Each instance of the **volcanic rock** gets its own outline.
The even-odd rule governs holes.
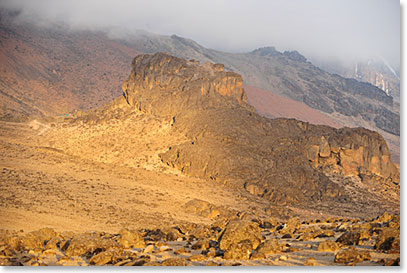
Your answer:
[[[54,237],[52,238],[46,242],[45,248],[46,250],[49,249],[58,249],[59,244],[60,246],[61,240],[61,239],[57,237]]]
[[[286,233],[290,234],[294,233],[296,229],[298,229],[301,225],[301,223],[299,219],[297,218],[291,218],[285,225],[281,230],[280,233]]]
[[[90,258],[89,262],[90,262],[91,265],[104,265],[112,261],[113,255],[114,255],[113,252],[108,251],[104,251],[104,252],[99,253]]]
[[[249,240],[244,240],[237,243],[232,243],[226,250],[224,254],[224,258],[227,259],[249,259],[253,249],[253,243]]]
[[[92,256],[96,250],[99,252],[105,250],[118,247],[117,243],[111,240],[101,238],[101,237],[94,233],[90,234],[86,233],[80,234],[73,237],[62,249],[67,256],[85,256],[83,255]]]
[[[375,246],[373,246],[377,249],[384,251],[388,251],[396,253],[400,253],[400,230],[398,229],[392,228],[388,227],[390,228],[384,228],[380,230],[376,240]]]
[[[182,258],[169,258],[165,260],[160,264],[163,266],[186,266],[187,264],[187,263],[186,259]]]
[[[197,255],[193,255],[189,257],[189,260],[192,261],[204,261],[208,258],[204,255],[200,254],[195,254]]]
[[[268,239],[259,245],[259,246],[255,251],[255,253],[262,253],[265,255],[270,255],[282,252],[283,251],[283,247],[280,242],[276,239]]]
[[[187,212],[192,213],[206,217],[212,219],[220,215],[221,213],[220,209],[206,201],[197,199],[193,199],[185,204],[186,210]]]
[[[209,241],[207,240],[198,240],[191,248],[194,250],[205,250],[209,248]]]
[[[360,238],[360,234],[359,232],[351,231],[347,231],[339,237],[336,241],[337,242],[346,245],[358,245],[359,243]]]
[[[42,249],[47,241],[54,237],[56,234],[54,230],[49,228],[44,228],[37,231],[31,232],[29,233],[25,236],[21,238],[20,242],[21,246],[27,249],[33,248],[37,248]]]
[[[329,241],[324,241],[318,244],[318,251],[324,251],[322,252],[329,251],[336,251],[341,249],[339,245],[336,242],[328,240]]]
[[[399,181],[398,170],[391,161],[388,148],[383,138],[377,133],[361,128],[352,129],[348,128],[336,129],[325,126],[318,126],[292,119],[269,119],[259,116],[252,107],[248,105],[245,93],[242,87],[242,77],[236,73],[223,71],[221,66],[209,63],[202,65],[195,61],[189,61],[163,53],[139,55],[134,59],[132,73],[122,86],[125,99],[131,107],[168,121],[174,133],[181,133],[189,139],[183,143],[170,147],[159,156],[165,164],[180,170],[183,174],[244,188],[251,193],[281,204],[306,203],[317,201],[332,201],[336,202],[350,199],[343,187],[332,181],[328,176],[335,174],[342,177],[353,176],[365,183],[382,179],[390,181]],[[213,217],[216,213],[208,215]]]
[[[349,249],[344,251],[338,252],[335,256],[335,263],[341,263],[345,264],[354,265],[357,263],[367,260],[371,260],[371,255],[366,251],[362,251],[356,250],[353,246]]]
[[[227,225],[219,240],[219,245],[220,249],[224,250],[228,249],[230,245],[234,243],[236,244],[244,240],[249,240],[251,243],[254,250],[260,244],[262,240],[261,231],[257,223],[252,222],[248,221],[236,220],[231,220]]]
[[[119,233],[121,237],[121,238],[118,242],[122,245],[127,248],[131,247],[138,248],[144,248],[145,246],[145,242],[141,235],[136,231],[130,231],[126,229],[122,229]]]

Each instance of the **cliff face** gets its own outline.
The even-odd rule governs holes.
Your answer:
[[[308,151],[308,158],[316,168],[320,167],[328,172],[339,172],[348,176],[359,176],[363,174],[372,174],[384,178],[392,178],[398,181],[398,171],[394,164],[390,161],[390,154],[387,146],[384,140],[379,134],[363,129],[354,130],[346,128],[339,130],[336,134],[332,134],[327,138],[323,136],[312,141],[312,145]]]
[[[279,203],[305,203],[311,201],[338,201],[351,200],[342,182],[351,177],[367,185],[378,181],[388,184],[399,180],[398,171],[390,159],[390,153],[384,140],[379,134],[365,129],[355,128],[334,129],[330,127],[313,125],[292,119],[268,119],[260,116],[246,102],[246,96],[242,86],[242,78],[239,74],[223,71],[222,65],[208,63],[203,65],[161,53],[151,55],[140,55],[134,59],[132,73],[123,85],[124,97],[131,106],[140,110],[168,120],[172,127],[172,131],[185,135],[188,140],[183,143],[171,146],[160,154],[161,160],[168,165],[178,169],[185,174],[239,187],[245,187],[251,193]],[[335,182],[330,178],[336,176]]]
[[[200,107],[202,103],[212,103],[219,100],[219,95],[230,98],[240,104],[247,105],[247,97],[242,87],[243,80],[240,75],[232,72],[225,72],[222,64],[205,63],[202,67],[198,61],[187,61],[183,59],[171,56],[165,53],[158,53],[154,55],[140,55],[134,59],[132,66],[132,72],[128,80],[124,82],[122,88],[127,102],[141,110],[145,110],[155,114],[170,116],[186,108]]]
[[[368,82],[384,91],[388,96],[392,96],[396,102],[400,102],[400,78],[397,74],[394,69],[383,60],[370,60],[367,62],[360,62],[355,64],[355,68],[352,75],[349,75],[361,81]]]

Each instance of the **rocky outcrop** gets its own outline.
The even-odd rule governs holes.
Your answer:
[[[327,136],[316,137],[312,140],[312,144],[307,153],[308,158],[316,168],[321,168],[329,172],[339,172],[347,176],[359,176],[363,178],[365,174],[372,174],[384,178],[391,178],[397,181],[399,177],[397,168],[392,162],[390,158],[390,152],[383,138],[378,134],[362,128],[354,129],[345,128]]]
[[[395,135],[399,135],[400,121],[399,111],[394,108],[393,99],[377,87],[367,83],[363,83],[353,79],[347,79],[336,74],[341,73],[330,74],[309,62],[299,53],[295,51],[279,52],[273,47],[260,48],[248,53],[231,54],[205,48],[192,40],[173,35],[169,37],[148,35],[139,38],[136,47],[143,52],[153,53],[165,51],[178,57],[189,58],[205,62],[223,63],[227,69],[241,74],[247,84],[271,91],[302,103],[325,113],[338,122],[351,125],[364,126],[368,124],[374,128],[380,128]],[[352,121],[346,119],[351,117]]]
[[[213,102],[217,100],[219,95],[229,97],[240,103],[246,104],[247,98],[245,93],[242,87],[243,81],[241,76],[233,72],[224,72],[224,65],[220,64],[205,63],[202,67],[198,61],[191,60],[189,61],[169,55],[165,53],[159,53],[152,55],[140,55],[135,58],[132,63],[133,69],[131,74],[127,81],[124,82],[122,88],[127,102],[131,105],[148,112],[165,116],[170,116],[177,112],[182,108],[188,108],[199,107],[200,104],[207,102]]]
[[[249,192],[281,204],[304,203],[314,200],[349,200],[340,184],[334,182],[328,177],[334,174],[340,177],[353,176],[367,184],[372,180],[399,181],[398,171],[391,161],[387,145],[381,136],[374,132],[359,128],[352,129],[348,128],[336,129],[325,126],[317,126],[291,119],[269,119],[261,117],[247,104],[241,76],[235,73],[225,72],[222,65],[208,63],[201,65],[195,61],[189,61],[161,53],[151,55],[139,55],[134,59],[132,73],[123,85],[124,97],[132,107],[167,120],[173,131],[185,135],[189,140],[181,144],[172,146],[160,154],[161,160],[168,165],[178,169],[184,174],[245,188]]]

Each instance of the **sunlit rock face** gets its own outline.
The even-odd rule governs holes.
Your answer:
[[[161,115],[171,115],[185,108],[199,107],[204,103],[213,103],[220,100],[219,95],[231,98],[240,104],[247,104],[247,97],[242,87],[243,80],[239,74],[232,72],[225,72],[223,64],[218,64],[206,63],[202,66],[198,61],[190,60],[190,61],[172,56],[165,53],[158,53],[153,55],[140,55],[135,58],[132,65],[132,72],[128,80],[124,82],[122,88],[126,99],[130,105]]]
[[[188,140],[183,143],[174,144],[160,154],[161,161],[186,175],[203,178],[215,182],[219,182],[236,187],[243,187],[251,193],[281,204],[300,203],[308,203],[312,201],[350,201],[341,181],[349,176],[368,184],[372,181],[387,183],[400,180],[398,171],[390,159],[390,154],[386,143],[378,133],[359,128],[352,129],[348,128],[338,129],[310,124],[292,119],[269,119],[259,116],[247,102],[240,75],[232,72],[225,72],[222,65],[185,60],[163,53],[159,53],[152,55],[138,55],[133,62],[133,69],[128,79],[123,84],[123,92],[128,104],[136,109],[168,120],[173,131],[185,135]],[[332,176],[336,179],[334,183]]]

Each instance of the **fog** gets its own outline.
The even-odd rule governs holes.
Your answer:
[[[203,1],[183,0],[173,0],[169,1],[157,0],[142,1],[136,0],[111,0],[107,1],[95,0],[73,0],[67,1],[45,0],[0,0],[0,6],[21,10],[21,18],[30,18],[37,22],[63,23],[68,25],[73,29],[101,29],[109,27],[118,27],[129,30],[140,29],[159,34],[170,35],[174,34],[194,40],[206,47],[231,52],[244,52],[265,46],[274,46],[279,50],[297,50],[308,57],[319,58],[328,60],[337,59],[345,62],[375,57],[381,57],[397,68],[400,64],[400,4],[398,0],[241,0],[207,0]]]

